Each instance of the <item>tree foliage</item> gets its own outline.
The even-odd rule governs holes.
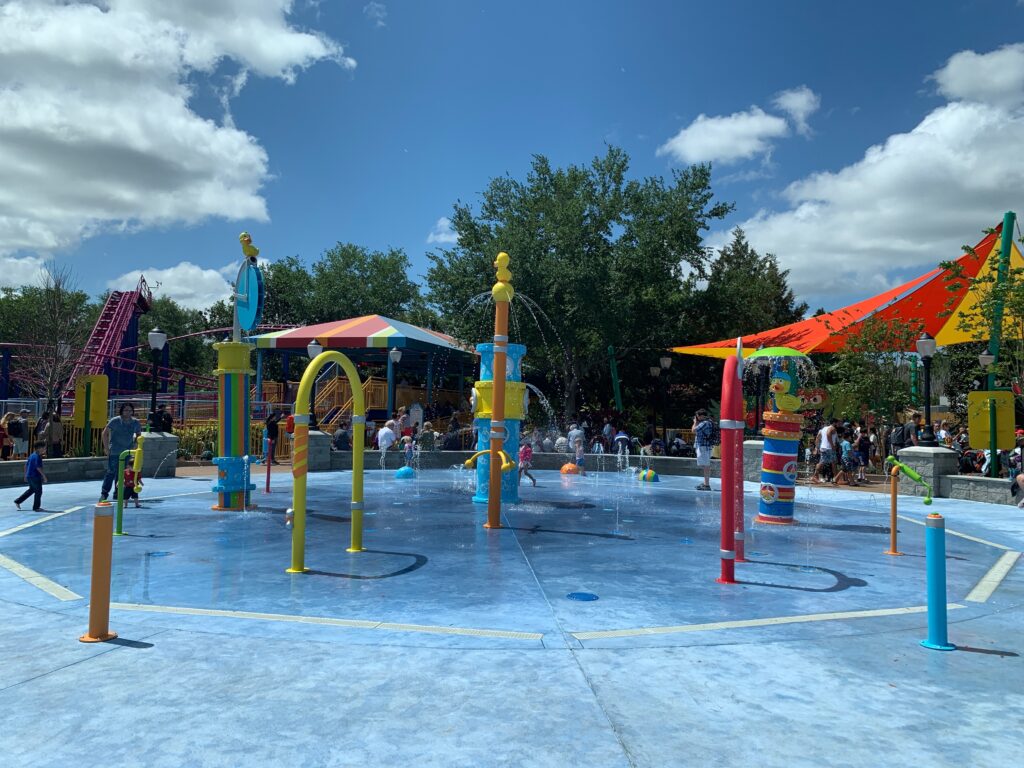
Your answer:
[[[701,239],[710,222],[725,216],[732,206],[712,200],[709,165],[699,165],[673,172],[672,178],[626,179],[630,159],[621,149],[611,147],[587,166],[552,167],[546,156],[536,155],[525,181],[499,176],[485,188],[477,215],[465,204],[456,203],[451,224],[459,239],[454,247],[430,254],[427,301],[438,311],[446,331],[471,343],[487,338],[493,312],[486,290],[496,281],[492,262],[499,251],[509,252],[516,296],[512,308],[512,332],[515,339],[528,345],[528,363],[563,391],[565,412],[574,413],[581,389],[586,398],[600,388],[608,398],[607,347],[612,344],[621,357],[641,348],[653,353],[679,341],[686,311],[684,265],[702,274],[708,261]]]
[[[917,355],[906,355],[904,351],[912,349],[921,331],[921,322],[869,318],[847,337],[845,345],[829,359],[821,372],[831,394],[833,416],[860,420],[869,411],[891,423],[895,423],[897,414],[914,405],[910,385],[909,367],[917,364]]]

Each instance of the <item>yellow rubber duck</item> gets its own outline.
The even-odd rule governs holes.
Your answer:
[[[784,372],[778,371],[772,375],[769,387],[771,393],[776,407],[780,411],[791,412],[795,412],[800,409],[802,403],[800,397],[788,393],[792,387],[792,380],[790,376]]]
[[[239,236],[239,240],[241,244],[244,255],[250,259],[254,264],[259,253],[259,249],[252,244],[252,240],[249,233],[243,231]]]

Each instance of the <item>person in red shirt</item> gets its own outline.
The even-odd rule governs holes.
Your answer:
[[[124,501],[134,500],[134,506],[140,509],[139,490],[142,486],[141,476],[136,474],[134,470],[131,466],[127,466],[124,472],[123,480],[124,486]]]

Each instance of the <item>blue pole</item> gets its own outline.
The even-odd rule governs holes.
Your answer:
[[[941,515],[934,513],[926,516],[926,555],[928,618],[928,638],[919,642],[922,646],[931,649],[945,651],[955,650],[955,646],[948,642],[947,631],[946,559],[945,548],[945,528],[944,519]]]
[[[385,418],[390,419],[394,409],[394,366],[390,354],[387,355],[387,381],[386,414]]]

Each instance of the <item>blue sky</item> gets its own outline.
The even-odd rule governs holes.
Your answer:
[[[14,282],[49,255],[74,267],[82,287],[94,293],[133,281],[137,269],[162,281],[163,291],[198,305],[223,290],[221,273],[239,257],[237,233],[246,228],[267,258],[296,254],[310,261],[338,241],[405,248],[418,274],[426,269],[427,237],[456,200],[474,203],[491,176],[523,176],[535,152],[560,165],[586,162],[611,142],[628,150],[636,176],[666,174],[692,157],[714,161],[713,190],[737,208],[722,229],[744,223],[756,248],[777,253],[803,300],[829,308],[868,295],[954,255],[1020,201],[1024,125],[1023,7],[1010,0],[935,3],[928,14],[916,3],[726,2],[287,2],[283,0],[183,0],[176,15],[150,0],[113,0],[99,8],[24,1],[0,18],[0,43],[17,39],[21,48],[0,56],[0,90],[9,106],[36,89],[75,116],[76,137],[50,113],[0,119],[0,170],[15,168],[32,194],[0,196],[0,251],[0,280]],[[59,43],[39,30],[49,23],[68,28],[68,13],[155,55],[151,68],[109,62],[86,44],[59,79],[32,76],[37,59]],[[117,71],[80,102],[66,90],[71,65],[84,80],[91,68]],[[802,88],[806,113],[799,119],[777,104],[779,94]],[[71,166],[64,152],[91,152],[105,161]],[[998,182],[993,162],[1004,155],[1011,179]],[[192,45],[165,51],[183,32]],[[751,144],[745,156],[735,156],[741,138]],[[64,38],[59,51],[73,51],[77,42]]]

